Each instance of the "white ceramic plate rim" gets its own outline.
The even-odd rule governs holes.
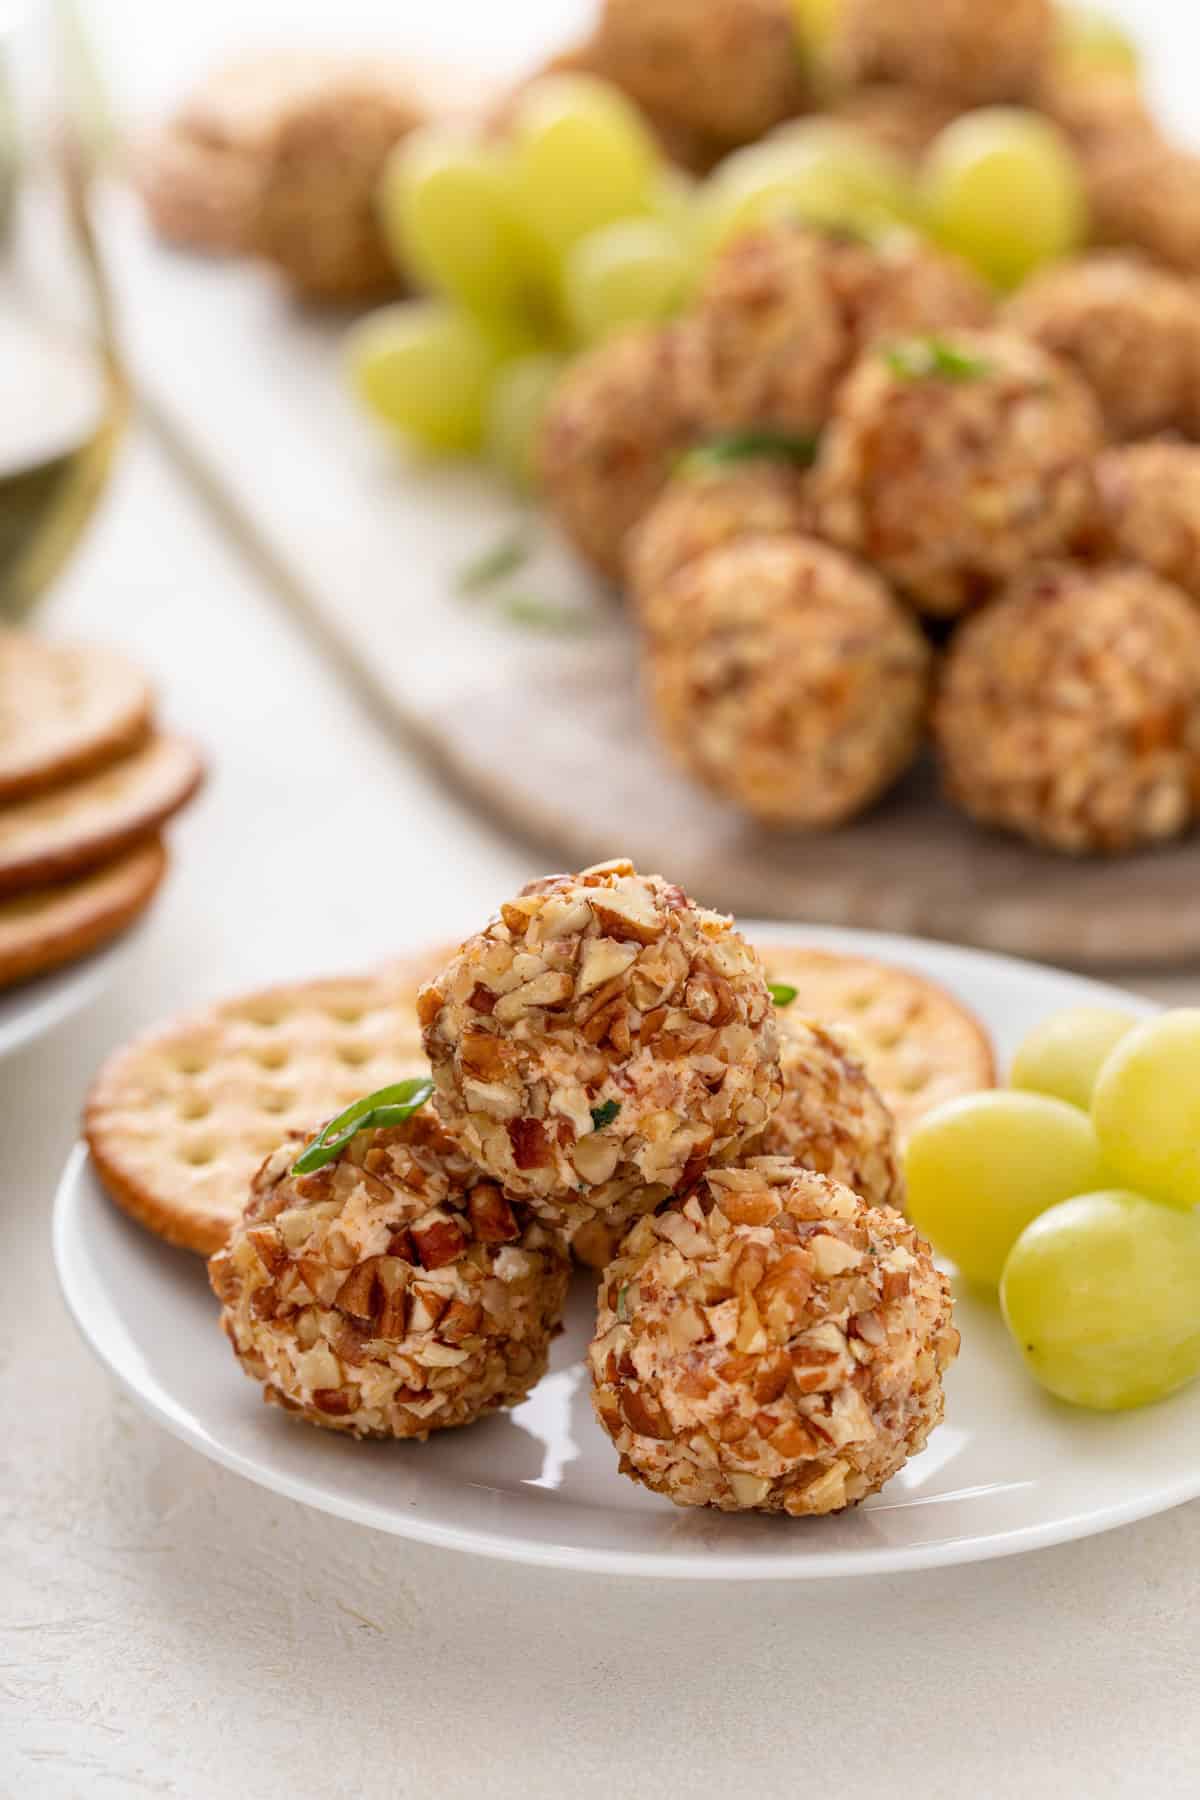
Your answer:
[[[18,1052],[91,1004],[114,980],[130,952],[130,939],[136,932],[136,926],[109,945],[100,948],[83,959],[0,993],[0,1059]]]
[[[86,1146],[79,1144],[69,1158],[54,1201],[53,1258],[66,1306],[85,1341],[136,1403],[163,1428],[221,1466],[283,1497],[372,1528],[427,1544],[535,1566],[623,1576],[715,1580],[821,1579],[888,1574],[994,1559],[1051,1546],[1132,1523],[1200,1496],[1200,1469],[1122,1502],[1101,1504],[1036,1524],[946,1542],[805,1554],[703,1551],[674,1553],[597,1549],[443,1523],[399,1507],[385,1507],[332,1493],[233,1449],[197,1425],[156,1381],[151,1370],[122,1355],[103,1328],[103,1298],[93,1294],[78,1248],[77,1214],[90,1168]],[[931,977],[952,983],[956,972],[986,965],[995,976],[1050,977],[1079,1003],[1112,1004],[1117,991],[1111,986],[1014,958],[886,934],[741,921],[743,930],[756,941],[798,941],[916,965]],[[1155,1010],[1148,1001],[1121,995],[1129,1009],[1146,1013]]]

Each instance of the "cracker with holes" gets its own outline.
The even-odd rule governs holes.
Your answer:
[[[0,632],[0,804],[28,798],[89,774],[137,748],[149,734],[152,699],[148,681],[126,658],[101,648],[52,643],[17,632]]]
[[[157,736],[108,767],[52,791],[0,807],[0,895],[60,880],[112,859],[156,833],[163,823],[192,797],[202,779],[203,767],[197,752],[186,742],[171,736]]]
[[[114,860],[67,882],[0,899],[0,989],[37,977],[86,955],[119,935],[141,915],[155,894],[166,869],[166,855],[160,840],[154,839]]]
[[[111,1057],[90,1089],[83,1125],[98,1173],[112,1197],[139,1222],[171,1243],[206,1255],[222,1247],[245,1204],[254,1172],[291,1131],[306,1132],[374,1089],[427,1070],[415,1008],[417,986],[435,965],[420,959],[379,974],[280,986],[229,1001],[145,1035]]]
[[[770,982],[795,987],[796,999],[777,1010],[783,1032],[807,1036],[812,1019],[834,1026],[861,1055],[871,1079],[896,1119],[902,1138],[931,1107],[958,1095],[994,1085],[997,1076],[994,1051],[986,1029],[970,1010],[939,985],[909,970],[862,957],[805,947],[770,944],[758,947]]]

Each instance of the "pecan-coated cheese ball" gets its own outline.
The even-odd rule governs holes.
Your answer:
[[[1179,836],[1200,811],[1200,613],[1186,595],[1140,568],[1063,563],[1032,571],[999,600],[965,625],[950,646],[934,714],[934,731],[945,785],[952,800],[979,821],[1014,832],[1034,842],[1067,852],[1123,852]]]
[[[689,405],[703,429],[712,431],[767,425],[798,432],[818,430],[828,415],[838,383],[865,346],[878,337],[989,323],[993,305],[979,278],[956,259],[900,234],[875,245],[791,225],[774,225],[737,235],[714,261],[698,303],[685,361]]]
[[[765,1124],[781,1092],[776,1021],[759,958],[726,918],[696,905],[676,886],[618,859],[574,875],[551,876],[526,888],[421,991],[418,1004],[440,1115],[468,1154],[511,1192],[525,1196],[539,1216],[570,1234],[597,1216],[616,1224],[660,1202],[713,1159],[733,1157]]]
[[[699,782],[770,826],[820,828],[851,818],[883,793],[912,762],[922,737],[930,662],[929,647],[913,619],[873,572],[809,537],[747,538],[692,562],[641,601],[644,677],[657,730],[677,765]]]
[[[874,82],[863,86],[853,87],[831,98],[828,109],[831,116],[860,132],[883,150],[896,154],[914,163],[920,159],[933,141],[961,110],[957,102],[947,96],[899,82]]]
[[[536,454],[543,497],[567,537],[588,562],[608,578],[620,579],[627,534],[653,503],[669,479],[674,459],[692,438],[692,427],[684,404],[681,365],[687,326],[629,331],[577,358],[554,388],[542,423]]]
[[[821,534],[871,562],[925,613],[953,617],[986,598],[1033,559],[1061,554],[1070,545],[1090,510],[1090,462],[1104,440],[1097,402],[1079,376],[1039,347],[1010,332],[954,332],[878,345],[866,353],[841,388],[812,483]]]
[[[589,1351],[596,1415],[619,1451],[622,1472],[679,1504],[805,1516],[839,1511],[877,1492],[924,1444],[943,1414],[942,1374],[959,1350],[948,1281],[935,1268],[928,1247],[898,1211],[871,1207],[847,1188],[778,1157],[756,1157],[737,1167],[711,1170],[692,1194],[637,1222],[602,1278],[596,1334]]]
[[[1200,601],[1200,445],[1166,441],[1117,446],[1102,452],[1093,466],[1096,495],[1094,546],[1116,558],[1139,564],[1188,593],[1193,600]]]
[[[1096,254],[1057,264],[1032,277],[1009,304],[1006,323],[1074,367],[1088,383],[1099,402],[1109,436],[1122,439],[1141,438],[1172,427],[1187,431],[1196,423],[1200,396],[1200,294],[1187,282],[1132,255]]]
[[[473,1165],[430,1115],[419,1114],[402,1126],[360,1131],[330,1164],[308,1175],[291,1173],[304,1141],[296,1138],[269,1157],[256,1176],[242,1222],[209,1265],[211,1282],[223,1305],[222,1324],[246,1373],[264,1384],[265,1398],[316,1424],[363,1437],[425,1438],[432,1431],[470,1423],[494,1409],[519,1403],[545,1371],[549,1342],[562,1316],[570,1266],[552,1235]]]
[[[604,0],[595,42],[604,73],[654,115],[707,138],[728,144],[748,143],[802,109],[805,97],[790,0],[693,0]]]
[[[729,464],[697,462],[678,474],[626,541],[627,582],[634,596],[651,595],[687,564],[708,553],[744,538],[804,533],[812,522],[805,474],[789,463],[764,459]]]
[[[841,0],[836,12],[833,58],[843,72],[858,81],[892,80],[952,96],[966,107],[991,102],[1026,98],[1033,92],[1053,46],[1056,19],[1052,0],[925,0],[918,7],[909,0]]]
[[[896,1122],[860,1060],[835,1030],[801,1014],[797,1001],[780,1009],[781,1061],[784,1087],[781,1102],[769,1121],[762,1143],[762,1153],[783,1158],[847,1186],[870,1206],[903,1207],[904,1186]]]
[[[1185,276],[1200,276],[1200,154],[1170,143],[1151,130],[1119,130],[1093,144],[1084,152],[1083,167],[1094,236],[1102,243],[1138,247]]]

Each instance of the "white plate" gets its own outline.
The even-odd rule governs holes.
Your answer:
[[[131,933],[123,933],[121,938],[74,964],[0,993],[0,1059],[26,1046],[90,1004],[112,983],[128,954]]]
[[[364,1445],[303,1427],[263,1404],[216,1329],[216,1306],[197,1259],[159,1244],[109,1204],[80,1148],[66,1170],[56,1201],[53,1248],[66,1301],[93,1350],[155,1419],[212,1459],[278,1493],[363,1524],[426,1542],[518,1561],[608,1573],[697,1578],[784,1579],[876,1574],[996,1557],[1092,1534],[1200,1496],[1200,1384],[1155,1408],[1117,1416],[1088,1415],[1050,1401],[1027,1378],[994,1308],[964,1296],[958,1302],[964,1349],[947,1382],[947,1418],[923,1453],[863,1508],[837,1518],[807,1523],[680,1510],[619,1477],[611,1447],[592,1418],[580,1358],[591,1329],[591,1283],[580,1275],[548,1377],[516,1412],[420,1445]],[[885,935],[746,925],[756,939],[798,938],[908,963],[953,988],[986,1019],[1005,1058],[1032,1022],[1063,1004],[1089,1000],[1152,1010],[1106,986],[1008,959]]]

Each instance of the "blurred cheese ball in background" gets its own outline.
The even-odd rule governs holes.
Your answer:
[[[583,355],[571,365],[552,392],[540,428],[535,464],[546,503],[569,540],[599,572],[617,581],[622,574],[627,534],[656,500],[669,479],[674,459],[686,448],[695,432],[685,401],[681,365],[688,355],[686,325],[629,332]]]
[[[834,31],[833,57],[850,81],[893,80],[948,94],[966,106],[1028,97],[1054,42],[1055,22],[1051,0],[1007,0],[1007,4],[981,5],[978,0],[925,0],[919,7],[908,0],[839,0]]]
[[[700,7],[692,0],[604,0],[596,40],[597,52],[608,75],[652,114],[719,142],[736,144],[750,141],[803,108],[806,95],[789,0],[708,0]]]
[[[1187,592],[1194,601],[1200,602],[1200,446],[1174,442],[1152,442],[1109,448],[1097,458],[1094,467],[1096,494],[1094,541],[1101,550],[1139,564]]]
[[[818,429],[828,416],[837,384],[861,349],[878,336],[988,323],[992,308],[985,288],[965,266],[907,237],[874,245],[786,224],[758,229],[734,238],[711,267],[696,307],[687,363],[689,404],[708,431],[769,424],[793,430]]]
[[[1099,400],[1108,434],[1116,438],[1141,438],[1166,429],[1192,430],[1200,417],[1200,293],[1190,284],[1131,255],[1096,254],[1049,268],[1032,278],[1008,304],[1006,323],[1078,369]]]
[[[768,1125],[762,1144],[763,1154],[781,1157],[847,1186],[869,1205],[903,1208],[904,1190],[897,1130],[892,1114],[870,1079],[863,1064],[836,1030],[802,1015],[797,1001],[779,1008],[781,1062],[784,1086],[783,1096]]]
[[[960,631],[948,651],[933,717],[935,739],[947,794],[974,818],[1061,851],[1116,853],[1179,836],[1192,824],[1200,804],[1200,610],[1181,592],[1141,569],[1060,563],[1032,571]]]
[[[664,491],[632,533],[627,544],[627,572],[630,591],[637,597],[654,595],[675,573],[697,558],[743,538],[804,533],[811,517],[805,474],[792,463],[765,455],[732,461],[701,448],[690,452]]]
[[[596,1335],[589,1350],[595,1413],[620,1454],[621,1472],[680,1505],[807,1516],[840,1511],[879,1490],[924,1444],[943,1413],[942,1375],[959,1350],[947,1279],[936,1270],[927,1246],[898,1211],[870,1207],[847,1188],[777,1157],[754,1157],[738,1168],[712,1171],[693,1193],[634,1226],[601,1281]]]
[[[1091,148],[1084,159],[1085,177],[1094,237],[1102,243],[1138,247],[1185,276],[1200,276],[1200,155],[1169,143],[1154,132],[1136,131],[1114,135]]]
[[[899,778],[916,754],[924,724],[931,652],[912,618],[873,573],[812,538],[751,537],[692,561],[661,587],[641,596],[644,677],[655,725],[674,762],[694,779],[770,826],[816,828],[836,824],[862,811]]]
[[[1030,561],[1066,550],[1088,516],[1091,491],[1089,465],[1103,438],[1097,404],[1080,377],[1036,346],[1011,333],[949,331],[870,348],[839,390],[814,475],[814,493],[822,534],[872,563],[928,614],[952,617],[979,603]]]
[[[762,1131],[782,1091],[774,1010],[758,957],[728,919],[695,905],[679,888],[618,860],[581,874],[546,877],[505,904],[486,930],[469,939],[419,995],[418,1007],[440,1115],[467,1152],[508,1191],[525,1198],[544,1221],[568,1233],[593,1220],[613,1226],[655,1206],[714,1159],[729,1160]]]
[[[956,100],[906,82],[873,82],[830,96],[828,110],[830,117],[859,132],[879,148],[915,164],[961,109]]]

